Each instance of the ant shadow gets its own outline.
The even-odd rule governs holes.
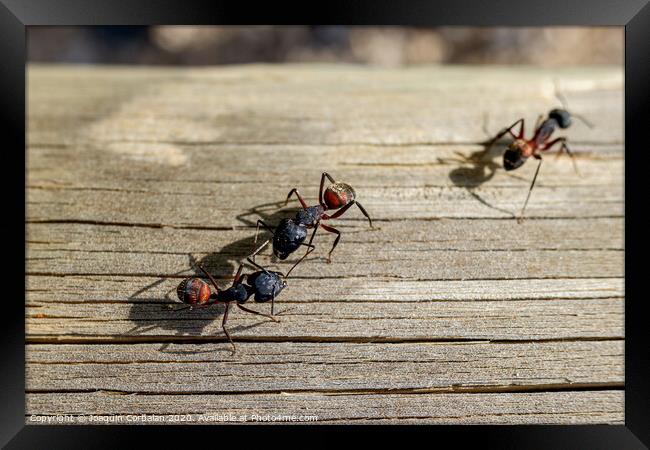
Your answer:
[[[198,260],[192,254],[188,254],[188,268],[150,283],[129,296],[131,307],[128,318],[134,325],[125,335],[141,335],[153,330],[159,330],[178,336],[202,336],[204,329],[216,320],[221,319],[225,310],[225,305],[217,304],[204,308],[186,309],[178,299],[174,288],[168,290],[163,295],[147,296],[147,292],[159,286],[170,278],[178,278],[179,283],[183,278],[194,276],[205,277],[198,267],[199,263],[210,273],[214,275],[222,288],[227,286],[218,279],[232,277],[245,257],[253,252],[255,246],[260,245],[271,236],[261,228],[256,244],[254,231],[247,237],[226,245],[218,251],[209,254]],[[279,201],[256,206],[237,216],[237,220],[247,226],[255,228],[258,218],[273,227],[283,218],[293,216],[299,208],[283,208],[285,201]],[[265,323],[267,319],[261,319],[258,323],[246,326],[227,326],[233,337],[239,332],[257,327]],[[174,354],[187,354],[210,353],[214,351],[168,351],[169,343],[163,343],[159,351]],[[218,350],[229,353],[231,349],[227,344]],[[233,309],[229,320],[230,324],[235,312]],[[271,264],[277,262],[274,256],[270,260]],[[275,313],[279,315],[287,310]]]
[[[494,142],[492,138],[479,144],[484,148],[466,155],[460,152],[455,152],[458,158],[438,158],[439,164],[456,164],[461,166],[450,171],[449,178],[455,186],[465,188],[470,195],[482,204],[491,209],[508,214],[512,217],[516,217],[513,212],[499,207],[492,204],[479,195],[476,191],[480,187],[495,176],[497,170],[502,169],[502,164],[501,160],[506,149],[513,141],[512,137],[505,136]],[[489,137],[489,133],[484,122],[483,130]],[[511,175],[516,178],[520,178],[519,176]]]

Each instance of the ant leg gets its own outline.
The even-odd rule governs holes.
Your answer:
[[[335,184],[336,182],[336,180],[330,175],[326,172],[323,172],[322,177],[326,177],[332,184]]]
[[[212,277],[210,273],[208,273],[206,269],[200,264],[198,266],[201,271],[209,278],[215,288],[217,293],[221,292],[220,291],[220,289],[217,284],[213,277]]]
[[[323,224],[322,227],[327,231],[333,233],[338,234],[330,251],[328,254],[328,260],[327,258],[328,263],[331,263],[331,255],[338,243],[340,239],[340,232],[336,229],[332,227]],[[334,214],[330,216],[325,214],[323,216],[323,220],[334,219],[341,216],[348,209],[356,202],[354,201],[349,203],[342,208]]]
[[[217,300],[215,299],[211,301],[209,301],[206,303],[198,305],[195,306],[196,309],[204,309],[209,307],[217,303]]]
[[[236,347],[226,327],[226,324],[231,304],[229,301],[226,305],[226,306],[222,322],[222,328],[225,334],[232,345],[233,347],[232,354],[233,356],[236,352]]]
[[[257,220],[256,232],[254,242],[254,244],[257,244],[257,242],[259,230],[260,225],[261,225],[274,236],[274,230],[261,220]],[[254,262],[254,260],[255,256],[270,242],[270,238],[259,248],[252,253],[249,257],[252,257]]]
[[[249,258],[248,256],[247,261],[256,268],[268,274],[269,273],[266,268],[265,268],[258,264],[253,260],[252,260],[250,256]]]
[[[257,238],[259,231],[259,230],[261,224],[265,229],[271,233],[271,235],[274,235],[274,230],[264,222],[260,219],[259,218],[256,224],[256,228],[255,243],[257,243]]]
[[[240,279],[244,264],[242,263],[241,262],[234,278],[232,286],[234,287],[235,286],[239,283]]]
[[[496,142],[508,133],[510,133],[513,138],[516,139],[523,137],[524,133],[524,118],[521,118],[514,123],[509,127],[498,133],[492,140],[487,147],[486,152],[488,152]],[[515,135],[512,131],[513,128],[520,123],[520,129],[518,135]]]
[[[534,127],[534,131],[535,129],[536,131],[544,118],[544,115],[542,114],[540,114],[537,119]]]
[[[294,269],[311,253],[315,250],[315,246],[310,244],[304,244],[304,243],[300,245],[303,245],[309,247],[305,254],[293,265],[287,273],[285,277],[286,279]]]
[[[327,172],[323,172],[321,177],[319,193],[319,203],[320,205],[325,207],[326,206],[323,201],[323,191],[325,178],[326,178],[333,184],[337,183],[336,182]]]
[[[337,245],[339,241],[341,236],[340,231],[330,226],[324,224],[320,226],[322,226],[324,230],[328,231],[329,232],[337,234],[337,236],[331,249],[328,254],[328,263],[331,263],[331,255]]]
[[[345,213],[348,209],[356,203],[355,199],[353,201],[347,204],[333,214],[331,216],[327,214],[323,214],[322,219],[324,220],[335,219],[339,217]]]
[[[195,309],[204,309],[216,303],[216,299],[214,301],[203,304],[197,305],[192,305],[181,307],[174,309],[173,308],[173,312],[183,311],[188,309],[192,311]]]
[[[250,264],[266,273],[268,273],[268,271],[263,267],[255,262],[255,256],[265,248],[271,241],[271,239],[267,239],[262,245],[255,250],[252,254],[247,257],[247,260]],[[240,268],[241,270],[241,265]]]
[[[369,215],[363,206],[357,201],[355,201],[356,204],[367,219],[369,220],[369,224],[370,228],[374,228],[372,224],[372,221]]]
[[[303,208],[303,209],[307,209],[309,207],[299,193],[297,188],[293,188],[289,193],[287,197],[285,202],[285,206],[287,205],[291,195],[295,193],[297,197]]]
[[[574,170],[576,174],[580,175],[580,173],[577,166],[576,159],[574,154],[569,148],[565,141],[563,142],[561,147],[561,151],[563,148],[571,158],[573,164]]]
[[[561,143],[561,145],[558,153],[556,154],[558,158],[564,150],[570,157],[575,171],[579,176],[579,173],[574,153],[571,151],[566,143],[567,139],[566,137],[560,137],[548,143],[542,148],[542,151],[548,150],[557,143]]]
[[[546,143],[540,150],[542,151],[546,151],[551,149],[555,144],[559,143],[563,143],[567,139],[564,137],[560,137]],[[563,150],[563,148],[561,147],[556,155],[556,159],[560,157]]]
[[[182,311],[185,310],[189,309],[192,310],[194,306],[195,305],[191,305],[187,306],[183,306],[178,308],[172,309],[165,307],[160,309],[166,310],[170,310],[174,312]]]
[[[532,191],[534,186],[541,166],[542,160],[541,156],[537,155],[533,155],[535,158],[539,160],[539,162],[537,167],[533,178],[524,204],[522,208],[520,213],[520,217],[516,220],[520,223],[524,220],[524,212],[530,197]]]
[[[316,224],[314,227],[314,231],[313,231],[309,241],[307,245],[306,243],[305,245],[314,247],[310,244],[312,244],[314,238],[319,226],[320,226],[320,221],[319,219],[316,223]]]
[[[312,252],[315,250],[315,246],[312,243],[319,226],[320,226],[320,219],[314,227],[314,231],[313,231],[309,241],[307,244],[301,243],[302,246],[308,247],[308,249],[304,255],[294,264],[286,274],[285,278],[289,276],[292,271]]]
[[[262,316],[268,318],[277,323],[279,320],[273,316],[252,310],[245,307],[238,303],[236,303],[237,307],[249,313]]]
[[[271,241],[271,239],[267,239],[262,245],[255,250],[248,256],[250,259],[252,256],[254,261],[254,257],[262,251]]]

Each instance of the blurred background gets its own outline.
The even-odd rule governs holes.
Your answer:
[[[408,27],[309,26],[145,26],[139,27],[28,27],[28,57],[30,62],[52,62],[105,64],[198,65],[299,62],[342,62],[394,67],[409,65],[446,63],[469,64],[529,64],[543,66],[602,64],[624,64],[624,31],[622,27],[481,28],[459,27],[416,28]]]

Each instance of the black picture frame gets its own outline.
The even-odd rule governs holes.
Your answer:
[[[625,426],[457,426],[411,427],[407,433],[435,433],[426,439],[449,440],[456,445],[471,442],[490,448],[557,448],[621,449],[650,447],[649,383],[650,377],[649,346],[643,292],[645,239],[642,203],[644,199],[643,172],[648,170],[646,132],[650,100],[650,0],[494,0],[486,2],[463,0],[414,0],[400,3],[388,0],[310,2],[294,3],[205,0],[0,0],[0,124],[4,172],[1,179],[4,207],[8,212],[0,224],[5,258],[2,341],[0,444],[13,448],[113,448],[131,443],[134,434],[146,433],[151,445],[157,439],[165,439],[167,446],[176,444],[168,436],[188,429],[181,426],[153,426],[139,427],[117,426],[42,426],[25,424],[25,329],[24,290],[16,280],[25,277],[25,265],[21,273],[15,261],[25,258],[25,248],[20,242],[25,235],[26,91],[25,93],[26,27],[44,25],[111,25],[263,23],[290,24],[314,23],[329,24],[514,26],[550,26],[554,25],[625,26],[625,144],[634,150],[625,154],[625,268]],[[194,426],[191,430],[198,446],[203,437],[220,443],[224,435],[238,429],[249,433],[251,428],[221,427],[216,435],[214,428]],[[324,437],[331,427],[309,427],[309,440],[315,440],[317,434]],[[374,427],[373,434],[380,435],[393,427]],[[275,427],[257,427],[256,431],[265,433]],[[292,426],[292,433],[305,428]]]

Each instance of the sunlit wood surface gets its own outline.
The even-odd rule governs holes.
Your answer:
[[[545,70],[501,67],[433,67],[389,70],[349,66],[306,65],[252,66],[195,69],[65,66],[30,66],[28,70],[27,233],[27,415],[69,414],[81,422],[86,415],[187,414],[196,422],[201,414],[316,415],[321,423],[624,423],[623,68],[604,67]],[[176,286],[199,260],[226,285],[241,260],[253,249],[256,219],[275,225],[299,207],[295,200],[285,208],[283,200],[293,186],[315,204],[322,171],[353,185],[376,225],[373,231],[356,207],[332,223],[343,233],[330,265],[324,261],[334,236],[320,230],[315,239],[317,249],[291,276],[276,305],[280,324],[233,310],[228,322],[239,351],[233,356],[221,330],[222,307],[177,312]],[[563,132],[577,156],[578,176],[567,156],[546,156],[528,207],[528,220],[519,225],[513,217],[522,205],[536,165],[533,161],[508,174],[500,166],[503,143],[486,155],[482,142],[523,116],[529,134],[538,115],[560,105],[554,94],[558,86],[572,109],[594,122],[593,130],[578,122]],[[258,261],[277,270],[287,270],[291,262],[273,261],[268,250]],[[269,304],[250,306],[268,313]]]

